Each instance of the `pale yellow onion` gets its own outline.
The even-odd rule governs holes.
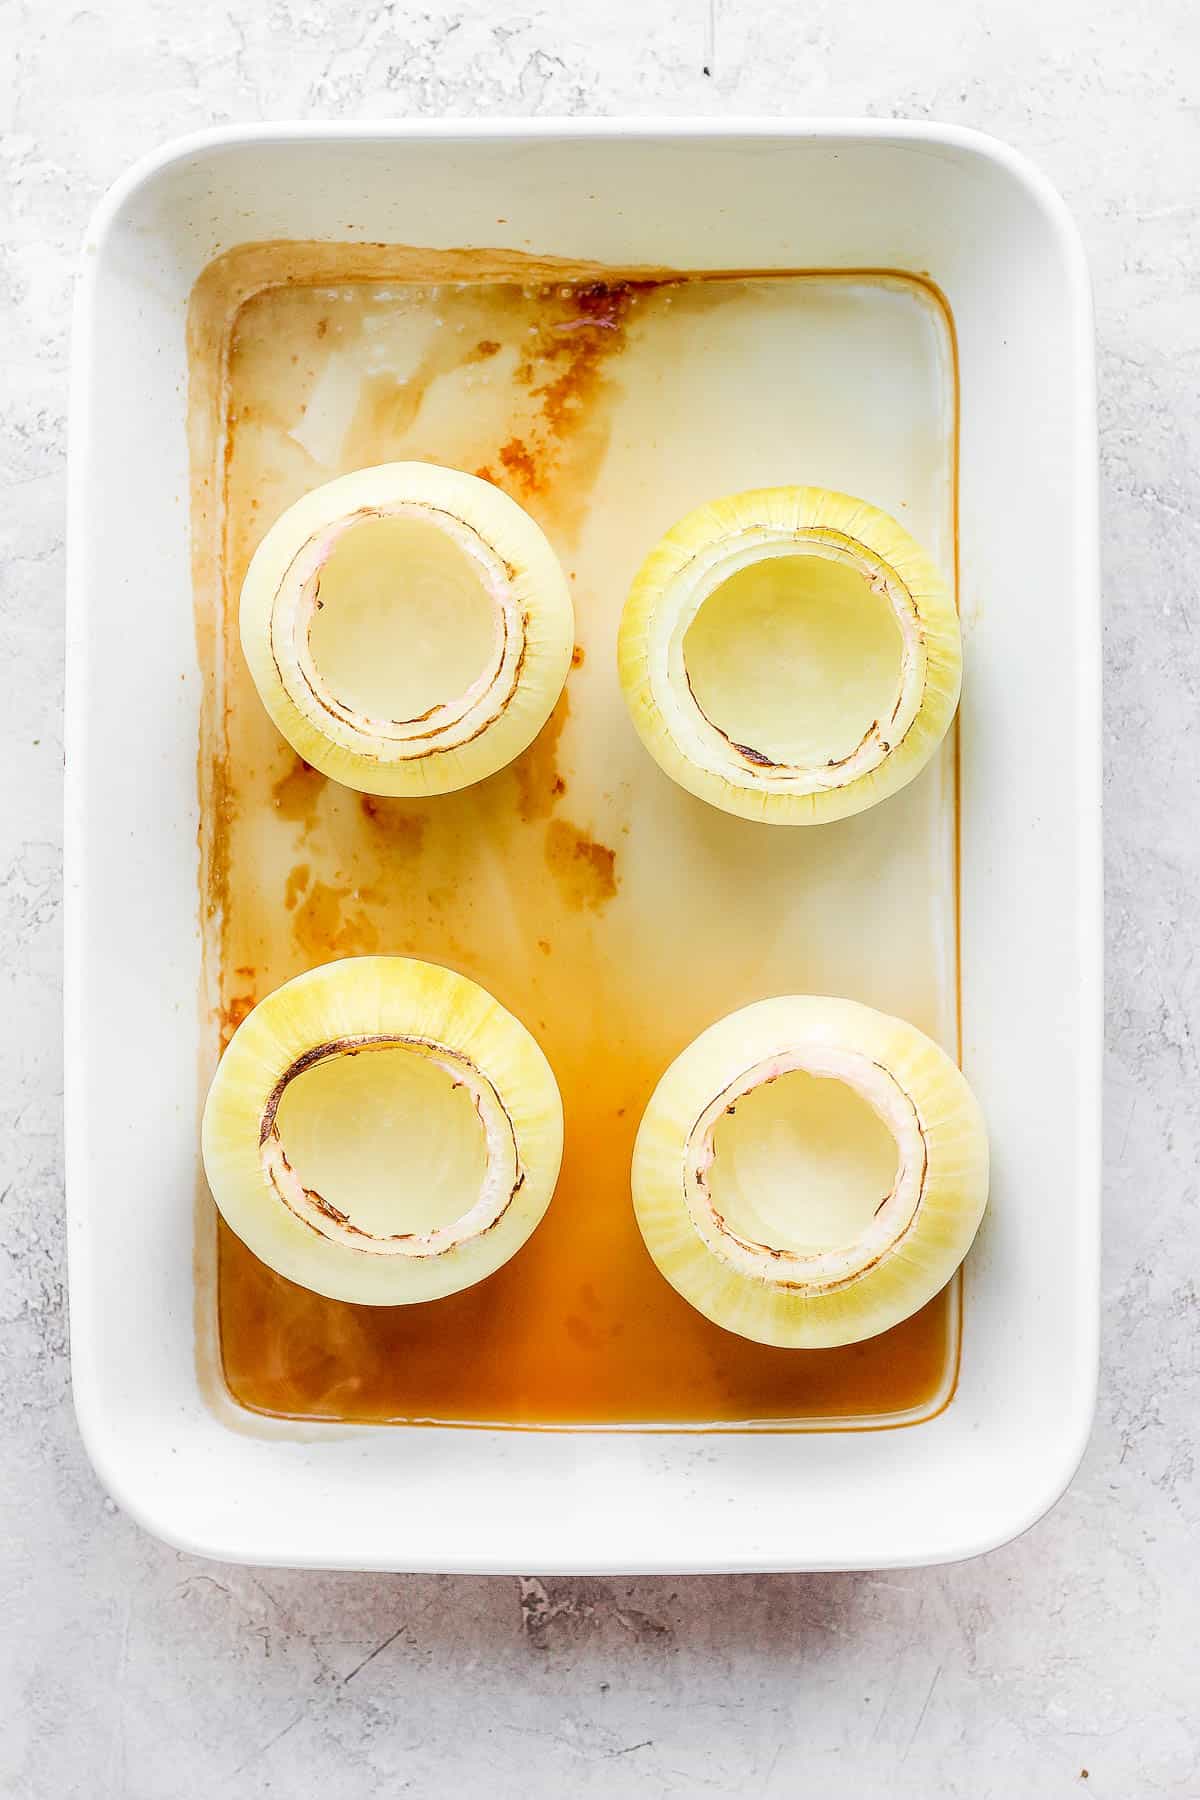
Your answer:
[[[295,978],[261,1000],[236,1030],[214,1075],[202,1120],[202,1154],[212,1194],[227,1223],[258,1257],[286,1278],[331,1298],[380,1305],[426,1301],[463,1289],[492,1273],[520,1249],[545,1213],[557,1179],[564,1140],[561,1099],[549,1062],[527,1029],[476,983],[444,967],[401,957],[372,956],[329,963]]]
[[[506,765],[536,737],[562,691],[574,644],[573,611],[566,578],[543,532],[522,508],[492,484],[467,473],[409,461],[368,468],[339,478],[302,497],[275,522],[255,552],[242,587],[240,617],[242,646],[256,687],[275,724],[305,761],[347,786],[371,793],[414,796],[443,793],[475,783]]]
[[[618,671],[631,719],[652,757],[683,788],[727,812],[778,825],[820,823],[861,811],[900,789],[924,767],[951,725],[961,688],[961,641],[954,599],[931,559],[895,520],[861,500],[814,487],[778,487],[737,494],[700,507],[670,530],[645,560],[626,602],[619,631]]]
[[[651,1255],[665,1278],[706,1317],[746,1338],[786,1347],[828,1347],[872,1337],[916,1312],[949,1281],[974,1240],[988,1197],[988,1146],[980,1108],[960,1070],[939,1046],[912,1025],[845,999],[789,996],[765,1000],[731,1014],[696,1037],[664,1074],[643,1116],[635,1146],[632,1181],[636,1217]]]

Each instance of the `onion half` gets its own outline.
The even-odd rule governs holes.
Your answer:
[[[242,645],[256,687],[275,724],[304,760],[347,786],[371,793],[414,796],[447,792],[472,784],[502,768],[531,743],[550,714],[567,677],[574,641],[574,619],[566,577],[542,531],[523,509],[491,483],[459,471],[413,462],[382,465],[339,478],[307,494],[276,521],[255,552],[242,587],[240,617]]]
[[[948,1282],[974,1240],[988,1197],[988,1145],[981,1110],[962,1073],[940,1047],[910,1024],[848,1000],[793,995],[761,1001],[727,1017],[698,1036],[668,1069],[647,1106],[635,1144],[632,1179],[636,1217],[650,1253],[665,1278],[704,1316],[744,1337],[779,1346],[820,1347],[859,1341],[884,1331],[918,1310]]]
[[[951,725],[961,688],[961,640],[954,600],[930,558],[896,521],[863,501],[813,487],[779,487],[738,494],[700,507],[669,531],[644,562],[626,602],[619,633],[618,670],[632,722],[654,759],[684,789],[726,811],[772,824],[815,824],[859,812],[902,788],[924,767]]]
[[[549,1063],[528,1030],[473,981],[445,968],[402,957],[347,958],[299,975],[262,1000],[239,1026],[222,1057],[209,1091],[202,1126],[203,1161],[215,1202],[229,1226],[261,1260],[295,1283],[332,1298],[381,1306],[426,1301],[461,1290],[495,1271],[521,1247],[543,1216],[556,1184],[564,1142],[561,1098]]]

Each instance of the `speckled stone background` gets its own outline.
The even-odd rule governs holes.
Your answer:
[[[1200,605],[1200,14],[1189,0],[855,0],[634,0],[511,7],[494,0],[348,5],[312,0],[196,6],[180,0],[6,0],[0,7],[0,114],[6,198],[0,208],[0,1706],[0,1793],[26,1800],[197,1800],[214,1796],[716,1796],[915,1797],[1200,1796],[1200,1491],[1193,1446],[1200,1415],[1200,1298],[1198,1292]],[[106,1500],[83,1457],[70,1408],[64,1290],[59,993],[63,512],[68,321],[76,249],[94,200],[129,161],[167,137],[210,123],[262,119],[658,112],[930,116],[990,129],[1033,155],[1060,186],[1081,223],[1098,286],[1106,571],[1108,994],[1105,1352],[1097,1430],[1078,1480],[1054,1513],[1020,1542],[964,1567],[881,1576],[595,1581],[330,1576],[228,1569],[179,1556],[142,1535]]]

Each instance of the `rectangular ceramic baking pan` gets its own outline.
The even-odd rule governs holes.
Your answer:
[[[84,1442],[107,1488],[145,1527],[187,1550],[244,1562],[412,1570],[612,1572],[861,1568],[951,1561],[1005,1542],[1039,1518],[1070,1481],[1090,1429],[1097,1362],[1100,989],[1099,643],[1093,346],[1088,279],[1075,226],[1046,181],[1004,145],[951,127],[886,123],[668,123],[241,127],[175,143],[131,171],[103,201],[86,240],[75,344],[70,492],[66,955],[67,1155],[74,1392]],[[885,268],[929,276],[946,294],[957,326],[960,382],[960,587],[967,664],[961,730],[961,998],[964,1066],[988,1113],[994,1154],[993,1202],[966,1269],[961,1374],[954,1400],[937,1418],[909,1429],[802,1433],[539,1432],[274,1425],[212,1400],[196,1347],[212,1338],[193,1275],[200,1045],[196,747],[200,692],[189,567],[186,314],[193,281],[212,258],[245,241],[283,239],[499,247],[627,266],[718,269]]]

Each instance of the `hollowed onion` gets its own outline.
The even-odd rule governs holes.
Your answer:
[[[698,508],[669,531],[644,562],[626,602],[619,633],[619,674],[632,721],[651,755],[685,789],[725,811],[772,824],[815,824],[861,811],[903,787],[924,767],[951,724],[960,690],[961,642],[954,600],[930,558],[896,521],[863,501],[813,487],[779,487],[738,494]]]
[[[488,481],[438,466],[411,462],[375,466],[335,480],[302,497],[275,522],[256,551],[242,587],[240,620],[243,649],[259,694],[277,727],[305,760],[348,787],[386,795],[436,795],[472,784],[506,765],[535,738],[559,697],[570,663],[575,633],[566,578],[543,532],[522,508]]]
[[[521,1247],[546,1212],[557,1178],[564,1139],[561,1099],[548,1061],[526,1028],[472,980],[442,967],[400,957],[363,957],[334,962],[298,976],[262,1000],[238,1027],[214,1075],[203,1117],[202,1154],[212,1194],[227,1223],[258,1257],[287,1278],[331,1298],[381,1305],[426,1301],[466,1288],[496,1270]]]
[[[981,1111],[963,1075],[942,1049],[912,1025],[847,1000],[794,995],[759,1002],[725,1018],[694,1039],[663,1076],[641,1121],[634,1152],[632,1184],[637,1219],[650,1254],[667,1280],[705,1316],[742,1337],[787,1347],[826,1347],[870,1338],[914,1313],[949,1281],[973,1241],[988,1198],[988,1147]]]

